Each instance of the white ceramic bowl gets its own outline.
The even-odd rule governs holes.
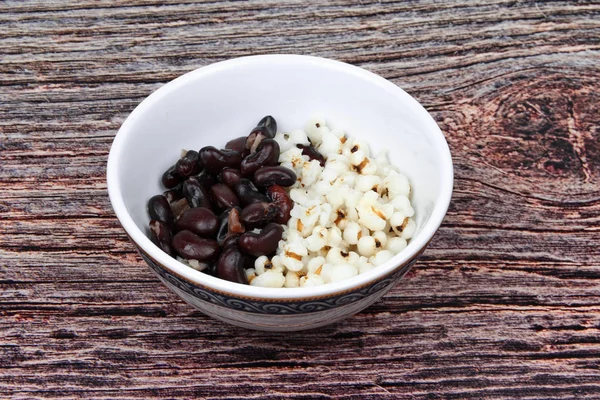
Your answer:
[[[394,84],[364,69],[328,59],[293,55],[266,55],[239,58],[203,67],[179,77],[154,92],[131,113],[117,133],[109,155],[107,171],[108,191],[116,216],[144,259],[165,285],[189,303],[208,315],[235,325],[262,330],[291,331],[318,327],[344,319],[364,309],[385,294],[408,270],[425,249],[443,220],[451,197],[453,182],[453,166],[448,146],[442,133],[432,118],[418,102]],[[391,160],[410,180],[417,227],[416,234],[403,251],[384,264],[348,280],[312,288],[263,288],[237,284],[213,277],[185,266],[161,251],[148,237],[147,199],[165,190],[160,185],[161,174],[179,158],[181,149],[199,149],[207,144],[222,148],[228,140],[246,134],[264,115],[274,115],[282,132],[304,127],[307,121],[316,116],[323,116],[331,127],[344,129],[348,135],[366,140],[375,153],[387,148]]]

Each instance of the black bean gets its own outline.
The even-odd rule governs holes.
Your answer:
[[[176,226],[177,230],[188,230],[202,237],[214,238],[218,229],[218,217],[210,210],[203,207],[191,208],[184,212],[177,221]]]
[[[277,123],[275,119],[271,116],[269,115],[261,119],[257,125],[257,128],[263,128],[263,132],[266,133],[269,138],[273,138],[276,135],[277,131]]]
[[[262,227],[273,220],[278,213],[279,209],[274,203],[258,202],[260,203],[254,203],[247,206],[242,210],[241,219],[246,229],[249,230]]]
[[[166,198],[162,195],[156,195],[151,197],[147,204],[149,215],[152,220],[157,220],[164,223],[168,225],[172,225],[174,221],[174,216],[170,205]]]
[[[199,182],[196,177],[189,177],[183,184],[183,193],[189,204],[191,208],[202,207],[212,209],[211,204],[208,193],[206,191]]]
[[[239,243],[240,249],[246,253],[256,257],[273,253],[277,249],[278,244],[282,237],[283,229],[281,225],[276,223],[269,223],[260,233],[246,232],[240,236]]]
[[[242,158],[240,153],[236,151],[227,149],[223,150],[219,150],[212,146],[208,146],[201,149],[199,153],[201,162],[204,168],[209,172],[215,175],[219,174],[223,168],[227,167],[234,168],[239,168]]]
[[[219,225],[216,237],[216,239],[219,245],[223,245],[228,237],[229,230],[228,229],[229,214],[232,209],[227,209],[220,214],[218,218],[218,223]]]
[[[238,243],[240,235],[233,234],[235,235],[229,235],[225,240],[222,245],[223,250],[224,249],[232,245],[238,245]]]
[[[160,221],[155,220],[151,220],[149,224],[151,233],[151,240],[163,251],[173,257],[174,253],[171,243],[172,239],[172,235],[170,230],[168,226],[164,223]]]
[[[264,166],[273,166],[278,164],[280,153],[280,145],[273,139],[264,139],[259,144],[255,152],[249,155],[249,156],[242,160],[240,168],[242,174],[246,177],[252,176],[256,170]]]
[[[242,158],[244,158],[249,154],[249,150],[245,147],[247,136],[241,136],[226,143],[225,149],[229,150],[233,150],[239,152],[242,156]]]
[[[245,206],[257,202],[269,202],[269,199],[263,194],[258,191],[252,182],[248,179],[241,179],[234,187],[234,191],[240,200],[241,204]]]
[[[323,155],[319,152],[313,146],[307,145],[298,144],[297,147],[301,149],[302,149],[302,153],[303,155],[307,155],[311,161],[314,160],[320,161],[319,162],[322,168],[325,166],[325,160]]]
[[[169,190],[163,192],[163,195],[167,200],[170,204],[182,198],[183,198],[182,185],[181,183]]]
[[[294,205],[286,190],[282,187],[278,185],[272,185],[267,188],[266,193],[269,198],[277,207],[277,213],[274,219],[274,221],[280,224],[286,224],[290,218],[290,213]]]
[[[184,230],[177,233],[173,238],[172,245],[175,251],[182,257],[186,259],[192,259],[202,261],[212,260],[216,259],[219,253],[219,245],[215,240],[202,238],[187,230]]]
[[[173,165],[163,173],[161,181],[162,181],[163,186],[167,188],[168,189],[173,188],[182,181],[183,178],[176,173],[176,167],[177,166]]]
[[[269,138],[273,139],[277,131],[277,124],[275,119],[270,116],[266,116],[261,120],[248,136],[245,145],[247,149],[250,149],[250,152],[253,153],[262,140]]]
[[[210,188],[210,193],[213,203],[218,209],[223,210],[240,205],[240,201],[234,192],[226,185],[221,183],[217,183]]]
[[[235,185],[242,177],[241,171],[237,169],[226,167],[220,172],[219,176],[221,181],[231,188],[233,188]]]
[[[193,150],[189,150],[181,159],[179,159],[175,165],[176,167],[176,173],[181,176],[186,177],[195,174],[199,173],[202,167],[199,158],[199,153]]]
[[[216,177],[204,169],[202,172],[198,174],[195,178],[206,191],[208,192],[210,189],[217,181]]]
[[[253,181],[257,186],[262,187],[270,186],[275,184],[277,185],[286,187],[291,186],[296,182],[297,177],[294,171],[282,166],[269,166],[267,167],[262,167],[255,172]]]
[[[244,271],[245,256],[236,245],[231,245],[224,249],[218,260],[216,270],[216,274],[219,278],[233,282],[243,284],[249,284]]]

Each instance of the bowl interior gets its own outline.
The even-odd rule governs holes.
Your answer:
[[[409,178],[412,188],[412,202],[416,212],[417,232],[406,253],[416,253],[431,237],[439,225],[448,205],[452,182],[452,166],[447,145],[438,127],[426,111],[412,98],[390,82],[361,69],[334,61],[302,56],[257,56],[218,63],[189,73],[164,86],[141,103],[123,125],[117,136],[110,155],[108,177],[113,206],[117,196],[121,200],[135,227],[129,226],[122,219],[123,210],[114,209],[128,232],[150,255],[160,251],[149,242],[137,240],[139,231],[146,236],[149,219],[146,210],[146,202],[152,196],[163,191],[160,182],[161,174],[179,158],[182,149],[199,149],[207,144],[222,148],[228,140],[249,133],[259,119],[268,114],[276,118],[280,131],[289,131],[304,127],[308,120],[317,116],[323,117],[331,128],[342,128],[348,135],[366,140],[374,154],[386,148],[391,162]],[[398,264],[398,257],[388,264]]]

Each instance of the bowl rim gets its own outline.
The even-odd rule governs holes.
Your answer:
[[[265,301],[295,301],[337,296],[376,283],[413,260],[425,249],[443,221],[451,200],[454,175],[451,153],[444,135],[433,118],[420,103],[395,84],[376,74],[359,67],[336,60],[312,56],[284,54],[272,54],[241,57],[215,63],[201,67],[180,76],[160,87],[143,100],[128,116],[119,129],[113,141],[108,158],[106,175],[109,198],[117,219],[136,246],[169,272],[207,290],[240,298],[249,298]],[[385,263],[354,277],[338,282],[308,288],[304,287],[292,288],[268,288],[239,284],[220,279],[190,268],[162,251],[137,226],[128,212],[121,192],[118,167],[129,132],[137,120],[141,118],[148,108],[165,96],[192,81],[207,78],[211,75],[226,70],[238,68],[257,63],[267,63],[271,66],[277,64],[282,66],[299,63],[315,67],[331,69],[349,74],[378,86],[409,104],[429,131],[437,153],[440,158],[440,194],[429,219],[418,235],[410,240],[406,248]]]

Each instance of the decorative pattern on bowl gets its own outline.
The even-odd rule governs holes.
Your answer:
[[[276,301],[254,298],[245,298],[228,293],[220,293],[195,283],[168,270],[153,259],[140,248],[136,246],[140,255],[158,276],[185,293],[197,299],[234,310],[250,313],[285,315],[308,313],[330,310],[338,307],[347,305],[364,299],[382,291],[387,292],[400,279],[408,272],[422,253],[422,251],[393,272],[379,280],[350,291],[337,293],[333,295],[298,300],[290,299],[280,299]]]

